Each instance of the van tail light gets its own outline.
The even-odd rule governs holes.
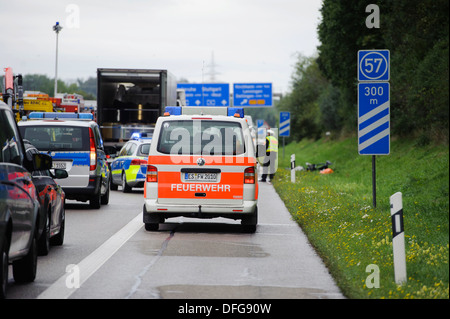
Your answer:
[[[249,167],[245,169],[244,174],[244,184],[255,184],[256,175],[255,172],[255,167]]]
[[[148,161],[145,159],[141,159],[135,158],[134,160],[133,158],[130,164],[131,165],[147,165]]]
[[[95,143],[95,140],[93,132],[91,128],[89,128],[90,144],[90,170],[92,171],[96,169],[97,165],[97,155]]]
[[[146,181],[149,182],[157,182],[157,168],[155,166],[151,165],[147,165],[147,170]]]

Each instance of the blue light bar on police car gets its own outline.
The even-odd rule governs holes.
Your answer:
[[[192,107],[170,106],[166,106],[164,116],[173,115],[215,115],[234,116],[238,115],[242,119],[244,116],[244,109],[239,107],[205,107],[201,106],[197,107]]]
[[[140,134],[139,132],[135,132],[131,135],[130,139],[134,140],[138,140],[140,138]]]
[[[131,140],[149,139],[151,140],[152,138],[150,135],[149,137],[147,132],[133,132],[130,137]]]
[[[65,119],[78,120],[93,120],[93,114],[89,113],[84,113],[62,112],[32,112],[28,115],[28,119],[32,120],[49,119]]]

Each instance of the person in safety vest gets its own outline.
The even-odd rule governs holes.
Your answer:
[[[269,174],[269,181],[273,179],[275,174],[276,168],[276,164],[278,153],[278,139],[274,135],[274,131],[270,130],[267,130],[266,143],[266,155],[264,159],[263,165],[263,172],[260,182],[267,182],[267,177]]]

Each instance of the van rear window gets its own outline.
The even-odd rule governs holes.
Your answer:
[[[181,120],[177,121],[167,121],[162,124],[161,130],[158,142],[157,151],[164,154],[183,155],[239,155],[245,153],[245,144],[241,124],[236,122],[201,120]]]
[[[89,139],[89,131],[87,127],[54,126],[19,126],[23,138],[27,140],[40,151],[89,151],[90,140]]]

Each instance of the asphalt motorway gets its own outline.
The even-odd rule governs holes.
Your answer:
[[[180,218],[168,219],[158,231],[150,232],[144,229],[142,221],[143,191],[138,189],[126,194],[120,191],[111,191],[109,204],[93,211],[86,202],[66,201],[66,229],[64,245],[58,247],[52,246],[48,255],[39,257],[36,281],[28,284],[16,284],[12,278],[11,269],[8,290],[9,299],[180,299],[337,299],[344,298],[321,260],[310,245],[300,227],[294,222],[271,184],[260,182],[259,199],[259,218],[257,230],[254,234],[243,233],[240,221],[224,219],[200,219]]]

